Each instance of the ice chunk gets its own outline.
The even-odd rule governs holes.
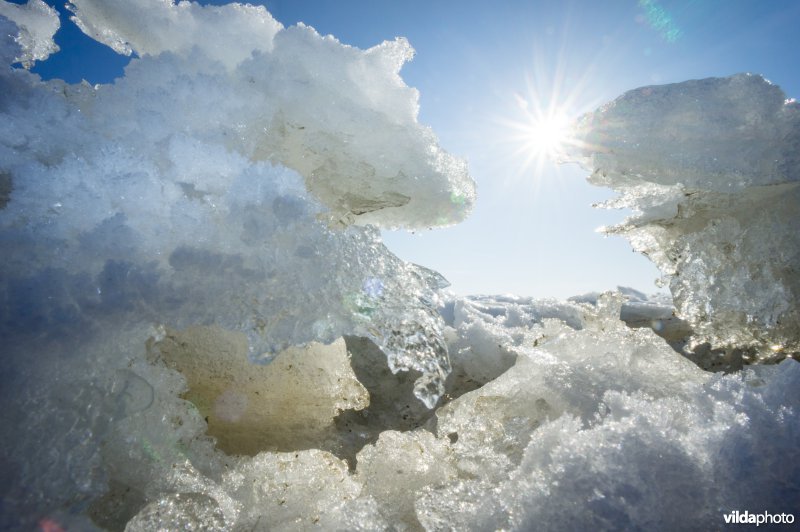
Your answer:
[[[361,410],[371,403],[367,391],[356,379],[350,366],[344,341],[340,339],[329,345],[313,343],[305,348],[291,348],[279,354],[271,364],[255,367],[247,361],[247,337],[226,332],[216,328],[193,327],[184,331],[170,331],[150,348],[151,356],[183,374],[187,378],[188,391],[182,396],[196,406],[208,425],[207,434],[217,439],[216,447],[229,454],[254,455],[263,450],[291,450],[323,447],[331,435],[334,419],[341,411],[350,409]]]
[[[243,459],[234,470],[224,475],[222,485],[243,505],[236,524],[236,529],[306,530],[318,527],[324,530],[379,530],[388,528],[388,522],[380,515],[376,502],[348,472],[346,463],[329,454],[316,450],[288,453],[264,453],[250,459]]]
[[[28,69],[36,61],[41,61],[59,50],[53,39],[53,37],[61,25],[57,11],[42,0],[30,0],[25,4],[20,5],[0,0],[0,17],[4,17],[15,23],[17,27],[15,39],[20,48],[19,53],[10,60],[20,62]],[[2,35],[6,35],[5,30]]]
[[[170,494],[202,493],[215,499],[228,524],[236,517],[236,505],[218,490],[223,462],[208,435],[201,411],[179,398],[187,384],[179,374],[147,366],[144,345],[149,337],[167,341],[166,330],[220,329],[247,339],[249,361],[264,364],[291,346],[332,342],[346,335],[367,338],[382,349],[391,372],[413,370],[417,409],[432,408],[440,398],[450,366],[438,303],[444,279],[427,269],[402,262],[384,247],[375,224],[417,227],[455,223],[468,214],[475,190],[463,162],[441,151],[431,130],[417,123],[417,92],[404,84],[398,70],[413,52],[402,38],[362,52],[303,26],[283,29],[262,8],[139,0],[122,2],[75,2],[73,8],[85,31],[117,47],[128,46],[138,54],[115,84],[95,86],[46,81],[21,68],[0,68],[0,335],[3,339],[3,423],[26,429],[2,434],[3,470],[9,472],[15,511],[5,513],[0,528],[33,528],[36,517],[55,508],[81,515],[90,504],[102,516],[110,506],[127,509],[108,520],[116,526],[135,516],[137,500],[158,501],[176,508],[175,523],[197,518],[194,498],[178,503]],[[247,366],[235,363],[236,375],[209,411],[211,423],[269,416],[247,410],[258,390],[246,384],[231,390]],[[10,38],[26,28],[39,39],[45,18],[29,24],[22,15],[44,4],[22,8],[3,4],[1,56],[8,67],[28,45]],[[297,385],[345,393],[329,399],[323,416],[308,415],[308,423],[329,422],[339,410],[363,404],[360,387],[301,379]],[[203,359],[210,365],[220,344],[209,340]],[[124,492],[130,486],[131,499],[116,507],[112,493]],[[144,527],[162,506],[156,503],[140,516]],[[327,367],[331,360],[303,366],[310,372]],[[28,462],[31,455],[50,458]]]
[[[120,87],[105,88],[91,107],[107,115],[111,109],[150,131],[156,124],[146,121],[152,114],[161,115],[159,127],[172,131],[189,125],[198,139],[211,140],[255,160],[268,160],[291,168],[302,174],[309,190],[331,210],[326,217],[332,224],[370,223],[390,227],[427,227],[458,223],[468,214],[475,199],[474,185],[467,172],[465,163],[441,150],[431,130],[417,123],[418,92],[404,84],[398,71],[415,53],[406,39],[388,41],[364,51],[342,45],[332,37],[322,37],[312,28],[302,25],[283,29],[261,6],[201,6],[195,3],[154,0],[100,2],[92,0],[73,1],[76,21],[85,32],[121,52],[160,58],[133,63]],[[140,98],[145,92],[157,97],[150,99]],[[165,100],[173,100],[170,107],[164,107]]]
[[[609,207],[630,207],[638,214],[608,231],[627,235],[635,248],[651,258],[665,274],[680,317],[686,319],[695,331],[694,344],[709,342],[713,347],[751,349],[763,359],[779,358],[800,351],[800,279],[795,266],[800,258],[800,233],[796,230],[800,217],[800,105],[786,98],[780,89],[757,75],[742,74],[726,78],[716,78],[636,89],[581,119],[578,128],[579,147],[572,156],[593,171],[589,182],[614,188],[622,196]]]
[[[454,479],[456,472],[450,460],[451,454],[445,441],[435,438],[430,432],[419,430],[411,433],[403,433],[392,431],[384,431],[375,444],[364,448],[358,455],[358,467],[356,479],[363,483],[365,490],[373,496],[380,505],[381,513],[387,521],[394,524],[397,528],[401,526],[415,528],[419,526],[415,510],[415,501],[421,488],[436,487],[447,484]]]
[[[90,37],[110,47],[120,54],[157,55],[165,51],[186,54],[194,47],[200,47],[207,56],[232,67],[247,58],[255,51],[271,51],[274,35],[283,28],[263,6],[233,3],[220,6],[202,6],[197,3],[184,1],[176,3],[172,0],[73,0],[66,5],[74,14],[72,20]]]
[[[170,495],[149,504],[127,523],[125,532],[142,532],[165,529],[205,530],[219,532],[226,530],[224,516],[213,498],[199,493],[180,493]]]
[[[1,267],[13,295],[9,306],[44,316],[61,304],[81,319],[122,311],[127,318],[177,327],[213,323],[248,334],[252,360],[263,360],[288,346],[316,340],[329,343],[344,333],[370,337],[387,353],[392,370],[419,369],[418,396],[431,407],[436,402],[449,369],[440,316],[436,313],[438,282],[421,268],[404,264],[382,247],[376,229],[350,226],[351,222],[423,226],[457,222],[468,212],[475,191],[463,164],[439,149],[431,132],[416,122],[417,92],[404,85],[397,71],[413,52],[403,39],[364,51],[347,47],[304,26],[282,29],[263,8],[234,5],[222,7],[145,0],[137,2],[76,2],[73,7],[85,30],[111,41],[125,40],[144,55],[130,64],[124,78],[109,86],[44,84],[20,71],[5,72],[7,110],[0,128],[4,205],[0,219],[0,238],[15,250]],[[64,299],[13,288],[43,277],[50,278]],[[36,106],[38,120],[23,112]],[[227,47],[245,55],[227,56]],[[215,28],[217,39],[204,38]],[[60,132],[49,125],[57,119]]]
[[[583,328],[576,330],[559,321],[543,321],[539,345],[516,345],[517,360],[513,367],[490,383],[451,402],[437,411],[437,435],[451,442],[448,462],[455,465],[458,475],[444,486],[432,483],[417,496],[417,517],[426,529],[481,529],[543,530],[684,527],[689,523],[707,527],[719,526],[723,514],[735,508],[769,508],[778,513],[797,495],[795,438],[800,424],[795,396],[790,389],[800,376],[800,364],[794,361],[728,376],[707,374],[679,355],[648,329],[630,329],[618,320],[623,297],[604,295],[595,308],[585,307]],[[494,333],[499,343],[515,332],[511,329]]]

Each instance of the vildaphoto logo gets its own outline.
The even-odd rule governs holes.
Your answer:
[[[741,512],[737,510],[723,515],[726,524],[754,524],[758,526],[762,524],[790,524],[794,523],[794,515],[786,513],[772,514],[768,512],[754,513],[747,511]]]

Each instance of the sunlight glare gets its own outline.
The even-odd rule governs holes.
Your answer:
[[[529,100],[515,93],[516,102],[522,116],[515,120],[506,123],[511,132],[510,139],[515,147],[515,155],[521,158],[523,168],[533,168],[536,175],[540,175],[545,168],[549,168],[552,164],[560,162],[568,148],[575,143],[573,129],[574,125],[573,118],[567,111],[569,103],[559,104],[552,102],[548,105],[544,105],[540,102],[533,99]]]
[[[574,57],[569,54],[570,43],[548,37],[543,40],[537,40],[530,63],[530,70],[522,73],[524,83],[510,88],[503,103],[504,113],[495,120],[502,130],[498,138],[508,152],[509,160],[516,168],[513,178],[522,179],[531,184],[535,194],[546,188],[550,195],[558,185],[562,164],[580,155],[585,147],[580,125],[580,117],[586,112],[596,108],[605,101],[601,92],[597,91],[597,80],[603,77],[598,71],[598,62],[582,57]]]
[[[531,116],[529,122],[522,126],[525,137],[525,150],[535,158],[557,159],[570,139],[570,119],[562,109],[556,108],[550,108],[543,113]]]

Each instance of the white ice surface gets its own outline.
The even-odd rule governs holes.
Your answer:
[[[152,0],[101,2],[73,1],[83,31],[120,51],[138,54],[116,84],[96,87],[42,80],[8,64],[51,41],[52,33],[34,31],[32,48],[16,39],[14,16],[1,15],[0,74],[0,322],[4,361],[0,368],[0,446],[1,528],[122,529],[415,530],[563,530],[719,528],[727,511],[793,512],[800,497],[799,364],[792,359],[723,376],[700,370],[647,328],[630,329],[620,318],[660,321],[672,305],[629,291],[581,296],[567,302],[512,297],[458,297],[441,292],[446,283],[435,271],[404,263],[383,247],[372,224],[413,226],[455,223],[467,215],[475,194],[462,162],[442,152],[430,131],[416,122],[417,95],[397,75],[411,48],[402,39],[362,52],[304,26],[283,29],[261,7],[209,7]],[[370,338],[386,352],[390,368],[415,370],[417,396],[431,404],[445,391],[440,408],[405,431],[386,428],[374,440],[334,423],[342,442],[361,441],[352,463],[318,448],[268,449],[252,456],[229,455],[217,448],[190,377],[158,359],[168,340],[191,361],[200,343],[209,365],[201,391],[212,395],[236,350],[219,338],[191,337],[191,330],[211,330],[229,328],[256,360],[289,345],[353,334]],[[786,228],[794,220],[793,169],[737,155],[738,135],[719,131],[723,139],[709,143],[732,156],[745,181],[725,188],[704,170],[688,179],[707,214],[720,193],[730,200],[706,217],[687,216],[686,223],[708,223],[727,212],[754,232],[728,263],[746,270],[753,263],[748,246],[772,245],[772,265],[791,261],[799,249]],[[749,329],[722,312],[714,282],[702,284],[703,263],[744,233],[726,218],[726,230],[657,233],[663,246],[687,238],[698,274],[674,295],[680,310],[702,297],[711,305],[703,335],[722,329],[749,343],[757,331],[789,330],[765,326],[759,313]],[[649,178],[621,177],[608,151],[597,157],[638,201],[646,221],[682,206],[676,175],[703,164],[695,141],[674,145],[687,153],[674,173],[654,146],[643,154],[628,149],[625,135],[615,149],[631,161],[662,166]],[[764,142],[791,121],[792,104],[776,104],[775,89],[754,77],[690,84],[691,94],[720,94],[778,114],[740,117],[740,133]],[[688,120],[706,108],[684,100],[673,88],[653,89],[654,116]],[[770,269],[750,286],[757,310],[775,293],[760,294],[759,287],[795,287]],[[773,178],[785,193],[746,224],[745,206],[772,198],[759,193]],[[286,363],[281,382],[307,387],[315,378]],[[321,382],[352,382],[357,373],[340,368]],[[51,14],[41,11],[26,28],[44,28]],[[211,399],[214,406],[242,390],[230,389]],[[712,98],[708,107],[724,119],[724,105]],[[630,120],[622,124],[637,131],[655,126]],[[331,396],[324,413],[349,402]],[[787,145],[759,146],[769,158]],[[792,298],[774,299],[778,315]],[[363,408],[353,419],[383,415]],[[292,405],[286,405],[282,423],[292,420]]]
[[[613,208],[627,207],[638,213],[608,232],[625,234],[635,248],[649,257],[664,272],[664,282],[669,284],[679,316],[689,322],[696,332],[694,344],[709,342],[714,348],[750,348],[759,358],[768,359],[800,351],[800,275],[796,269],[800,253],[800,106],[777,87],[758,75],[741,74],[725,78],[714,78],[635,89],[579,120],[572,158],[591,170],[590,182],[615,189],[621,196],[606,205]]]
[[[20,49],[12,59],[28,67],[36,61],[41,61],[59,50],[52,38],[60,26],[58,14],[55,9],[49,6],[42,0],[31,0],[25,4],[20,5],[7,2],[0,2],[0,15],[15,23],[17,27],[16,33],[10,27],[8,35],[13,36]],[[8,60],[3,56],[3,65]],[[6,30],[2,30],[5,35]],[[6,48],[4,52],[10,50]]]

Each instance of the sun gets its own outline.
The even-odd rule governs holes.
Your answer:
[[[515,97],[517,105],[517,116],[512,120],[504,120],[507,133],[507,139],[513,147],[514,158],[520,162],[523,170],[533,168],[535,174],[539,175],[548,167],[563,160],[567,149],[575,144],[574,116],[567,110],[571,107],[567,104],[550,103],[545,105],[536,100],[529,100],[517,94]]]
[[[571,143],[572,134],[571,127],[572,122],[565,110],[555,106],[529,115],[527,120],[519,125],[523,145],[522,149],[536,159],[543,158],[556,161],[563,153],[566,146]]]
[[[503,128],[502,138],[511,159],[517,166],[517,176],[532,180],[537,183],[550,178],[558,179],[562,165],[574,159],[574,155],[582,153],[585,141],[579,119],[586,111],[595,109],[602,101],[597,91],[597,82],[602,76],[597,70],[594,62],[579,62],[579,68],[575,66],[576,58],[570,58],[566,47],[550,55],[534,52],[529,70],[523,72],[520,80],[507,89],[500,105],[501,113],[497,124]]]

